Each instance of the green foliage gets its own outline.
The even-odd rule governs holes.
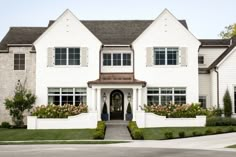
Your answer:
[[[225,117],[231,117],[232,113],[232,103],[230,95],[228,89],[227,89],[223,98],[224,106],[224,113]]]
[[[139,128],[138,127],[136,123],[137,122],[131,121],[130,121],[128,125],[128,128],[131,134],[131,137],[136,140],[140,140],[144,139],[143,133],[141,129]]]
[[[12,126],[7,122],[2,122],[1,125],[2,128],[10,128]]]
[[[174,135],[173,137],[173,132],[165,132],[164,136],[165,136],[166,139],[173,139]]]
[[[105,114],[107,114],[107,105],[105,101],[104,103],[102,113]]]
[[[221,128],[217,128],[216,130],[216,134],[220,134],[223,133],[222,129]]]
[[[227,132],[234,132],[235,131],[233,127],[229,127],[227,130]]]
[[[235,118],[223,117],[209,117],[211,118],[207,118],[206,125],[207,126],[236,126],[236,120]]]
[[[14,124],[18,127],[22,127],[24,124],[23,120],[24,116],[23,115],[24,111],[28,110],[29,111],[33,106],[36,100],[36,96],[35,95],[30,92],[32,91],[27,90],[23,85],[19,84],[20,85],[16,86],[14,96],[13,98],[6,98],[4,103],[6,108],[6,109],[10,111],[10,115],[12,116],[12,120]]]
[[[63,105],[64,106],[50,104],[50,105],[45,106],[45,105],[38,106],[34,108],[32,112],[32,116],[37,116],[39,118],[67,118],[69,116],[77,115],[81,113],[85,113],[88,112],[88,108],[87,105],[82,105],[76,106],[67,104]]]
[[[182,131],[178,133],[180,138],[184,138],[185,137],[185,133],[186,132]]]
[[[192,136],[202,136],[202,133],[198,131],[193,131],[192,134]]]
[[[127,108],[127,113],[130,114],[132,113],[131,105],[129,101]]]
[[[205,132],[206,135],[210,135],[214,134],[214,133],[213,129],[208,128]]]
[[[206,109],[201,108],[200,104],[196,104],[192,103],[194,104],[185,104],[181,105],[173,104],[169,104],[164,106],[160,105],[157,105],[145,106],[144,109],[146,112],[150,112],[154,113],[158,115],[164,116],[172,118],[185,118],[196,117],[198,115],[206,115],[208,114]]]
[[[236,36],[236,24],[231,24],[233,25],[226,26],[224,31],[222,31],[219,35],[220,37],[224,39],[228,39],[234,36]]]
[[[97,124],[97,127],[95,132],[93,136],[93,139],[104,139],[105,135],[106,127],[105,122],[101,121],[100,120]]]

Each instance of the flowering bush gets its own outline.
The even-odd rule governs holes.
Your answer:
[[[170,104],[168,105],[157,105],[145,106],[144,108],[145,112],[151,112],[158,115],[165,116],[171,118],[185,118],[196,117],[198,115],[207,115],[208,113],[209,112],[205,109],[201,108],[199,104],[186,104],[180,105],[174,104]]]
[[[32,114],[32,116],[37,116],[39,118],[67,118],[69,116],[77,115],[81,113],[84,113],[88,111],[88,109],[87,105],[81,105],[77,106],[66,104],[62,106],[50,104],[51,105],[44,106],[46,105],[39,106],[34,108]]]

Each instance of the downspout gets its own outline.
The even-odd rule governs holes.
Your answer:
[[[214,70],[216,72],[217,76],[217,109],[221,108],[220,107],[219,102],[219,72],[217,67],[215,67]]]

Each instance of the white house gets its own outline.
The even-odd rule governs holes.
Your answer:
[[[0,121],[7,121],[9,117],[6,111],[3,103],[5,98],[13,94],[15,85],[19,82],[25,82],[26,87],[32,90],[37,95],[37,100],[36,105],[53,103],[57,105],[62,105],[66,103],[75,105],[83,103],[88,105],[89,111],[98,113],[98,120],[101,120],[101,112],[105,100],[108,105],[109,119],[118,119],[125,120],[125,116],[128,103],[131,102],[134,121],[136,112],[140,111],[144,104],[166,104],[170,102],[178,104],[182,104],[196,102],[201,102],[204,107],[223,107],[223,96],[227,88],[229,89],[233,103],[233,113],[236,113],[236,56],[235,51],[236,40],[232,39],[197,39],[189,30],[185,20],[178,20],[166,9],[154,20],[90,21],[79,20],[71,11],[67,10],[55,21],[50,21],[48,27],[11,27],[9,31],[3,39],[0,46]]]

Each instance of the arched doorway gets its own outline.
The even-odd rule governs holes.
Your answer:
[[[124,95],[122,91],[118,90],[113,90],[110,95],[110,120],[115,120],[113,119],[119,120],[117,119],[123,120],[124,106]]]

